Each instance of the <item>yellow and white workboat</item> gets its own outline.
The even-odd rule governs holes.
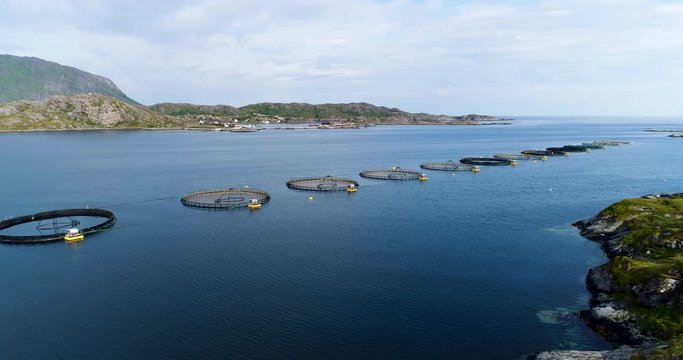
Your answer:
[[[418,178],[419,181],[424,181],[428,180],[428,176],[427,178],[426,174],[420,174],[420,176]]]
[[[84,235],[80,232],[78,228],[71,228],[67,230],[65,234],[64,239],[66,242],[76,242],[84,240]]]
[[[357,192],[358,189],[357,188],[354,184],[349,184],[347,188],[346,189],[347,192],[350,193]]]
[[[257,200],[259,199],[251,199],[247,206],[250,209],[258,209],[262,207],[262,204]]]

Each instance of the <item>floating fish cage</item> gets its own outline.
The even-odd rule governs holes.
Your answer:
[[[49,211],[6,219],[0,222],[0,231],[8,230],[27,223],[37,222],[35,229],[37,234],[29,235],[14,235],[0,234],[0,242],[11,243],[38,243],[64,240],[65,232],[66,229],[76,227],[80,225],[80,221],[74,218],[82,217],[95,218],[99,218],[102,220],[95,224],[80,230],[80,234],[87,234],[104,230],[109,228],[115,224],[116,220],[116,216],[112,212],[107,210],[94,208],[90,209],[73,209],[55,210]]]
[[[511,153],[513,154],[497,154],[493,155],[493,157],[498,159],[517,160],[547,160],[547,156],[545,155],[541,155],[523,154],[521,153],[517,154]]]
[[[479,172],[479,167],[477,166],[466,164],[457,163],[451,160],[443,162],[424,163],[420,165],[421,168],[429,170],[446,171],[462,171]]]
[[[598,141],[593,141],[593,144],[608,146],[618,146],[632,144],[632,142],[631,141],[613,140],[596,140]]]
[[[518,164],[514,160],[502,159],[490,157],[469,157],[467,158],[460,159],[461,163],[470,165],[487,166],[514,166]]]
[[[568,150],[565,150],[571,152],[573,151],[578,152],[591,152],[592,148],[592,146],[579,144],[573,144],[571,145],[566,145],[562,147]]]
[[[367,170],[363,171],[359,174],[361,177],[374,179],[385,180],[425,180],[427,179],[426,175],[417,171],[404,169],[398,167],[394,167],[390,169]]]
[[[259,190],[247,188],[230,188],[224,189],[207,190],[188,193],[182,196],[181,203],[186,206],[210,209],[227,209],[243,207],[251,207],[263,204],[270,200],[270,196],[267,192]]]
[[[577,145],[564,145],[566,146],[558,147],[550,147],[546,148],[547,150],[555,152],[562,152],[566,153],[577,152],[590,152],[590,149]]]
[[[544,156],[548,157],[555,156],[568,156],[568,153],[565,151],[559,151],[541,150],[525,150],[520,152],[522,154],[538,156]]]
[[[298,178],[290,179],[286,184],[287,187],[292,189],[310,191],[332,192],[341,191],[347,191],[358,188],[359,184],[355,181],[351,179],[331,176],[320,177]]]
[[[580,145],[582,146],[591,149],[605,149],[606,147],[606,145],[599,144],[593,143],[595,142],[587,143],[585,142]]]

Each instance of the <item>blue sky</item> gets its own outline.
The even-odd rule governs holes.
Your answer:
[[[250,2],[227,0],[177,1],[136,1],[0,0],[0,53],[40,57],[112,78],[130,97],[148,105],[161,101],[241,105],[263,101],[325,103],[362,101],[413,111],[453,114],[478,113],[505,115],[683,115],[683,1],[598,0],[594,1],[375,1],[365,0],[329,1],[307,0]]]

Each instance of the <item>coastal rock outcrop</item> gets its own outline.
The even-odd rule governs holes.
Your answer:
[[[94,94],[85,94],[73,96],[53,96],[43,101],[18,101],[0,106],[0,130],[55,130],[109,128],[157,128],[182,127],[183,124],[179,118],[162,115],[138,106],[111,97]]]
[[[613,351],[588,352],[566,351],[547,352],[536,355],[535,359],[628,359],[636,355],[647,358],[666,359],[683,359],[683,259],[683,193],[672,194],[651,194],[635,199],[629,199],[613,204],[594,217],[574,223],[584,237],[599,242],[609,259],[608,263],[591,268],[586,277],[586,284],[591,294],[590,309],[579,312],[581,319],[598,334],[610,341],[628,345]]]
[[[527,360],[619,360],[628,359],[632,356],[639,353],[633,348],[629,346],[623,346],[620,348],[615,350],[599,351],[578,351],[574,350],[566,351],[553,351],[543,352],[529,357]]]

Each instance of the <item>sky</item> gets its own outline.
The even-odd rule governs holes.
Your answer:
[[[243,105],[260,102],[299,102],[318,103],[367,102],[411,111],[455,115],[473,113],[500,115],[584,115],[683,116],[683,1],[607,0],[490,1],[400,0],[268,0],[254,1],[208,0],[187,1],[171,0],[0,0],[0,53],[38,57],[109,77],[130,97],[146,105],[162,102]]]

